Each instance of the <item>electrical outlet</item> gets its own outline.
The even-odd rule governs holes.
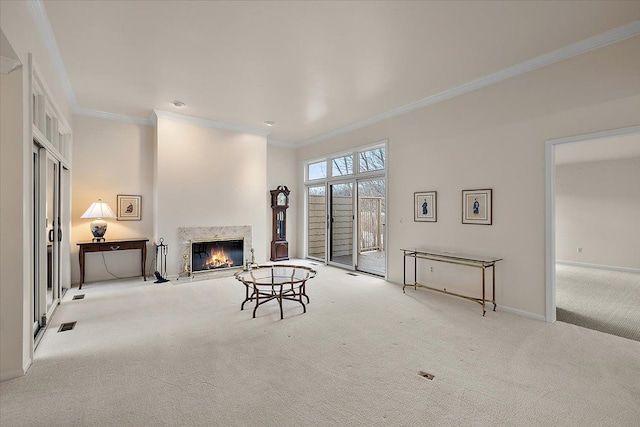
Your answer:
[[[434,267],[430,267],[430,272],[434,272]]]
[[[583,248],[581,247],[577,247],[577,253],[581,253],[583,252]]]

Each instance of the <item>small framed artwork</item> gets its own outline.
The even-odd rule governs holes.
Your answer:
[[[141,195],[117,195],[117,220],[141,220]]]
[[[462,224],[469,224],[492,225],[492,189],[481,189],[479,190],[462,190]]]
[[[414,221],[419,222],[437,222],[437,191],[430,191],[428,192],[414,192]]]

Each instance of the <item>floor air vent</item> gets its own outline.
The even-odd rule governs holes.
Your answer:
[[[434,379],[434,375],[431,374],[423,371],[419,371],[418,375],[419,375],[427,379],[432,380]]]
[[[85,294],[81,294],[77,295],[74,295],[72,299],[73,300],[78,300],[83,299],[85,298]]]
[[[58,332],[62,332],[66,331],[73,330],[76,324],[76,321],[72,322],[70,322],[61,324],[59,329]]]
[[[349,273],[346,274],[353,276],[359,276],[357,274],[349,272]]]

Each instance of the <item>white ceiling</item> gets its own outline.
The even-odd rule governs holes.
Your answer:
[[[264,120],[276,121],[269,139],[293,142],[304,141],[434,96],[545,54],[640,20],[640,1],[546,1],[312,2],[248,1],[244,2],[132,1],[53,1],[43,2],[73,93],[75,107],[148,120],[153,108],[248,127],[265,129]],[[176,100],[186,102],[186,107],[177,110],[169,102]]]

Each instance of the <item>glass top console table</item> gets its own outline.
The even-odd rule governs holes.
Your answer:
[[[464,254],[433,249],[423,249],[411,248],[409,249],[401,249],[403,252],[403,293],[406,286],[412,286],[416,289],[421,287],[447,294],[456,296],[477,302],[482,306],[483,316],[486,314],[486,303],[489,302],[493,304],[493,311],[496,311],[495,290],[495,263],[503,259],[489,256],[481,256]],[[441,289],[418,283],[417,278],[417,269],[418,259],[422,259],[467,266],[481,269],[482,275],[482,298],[477,298],[447,291],[446,289]],[[492,268],[492,290],[491,299],[486,299],[486,283],[485,272],[488,268]],[[407,282],[407,259],[413,258],[413,282]]]

